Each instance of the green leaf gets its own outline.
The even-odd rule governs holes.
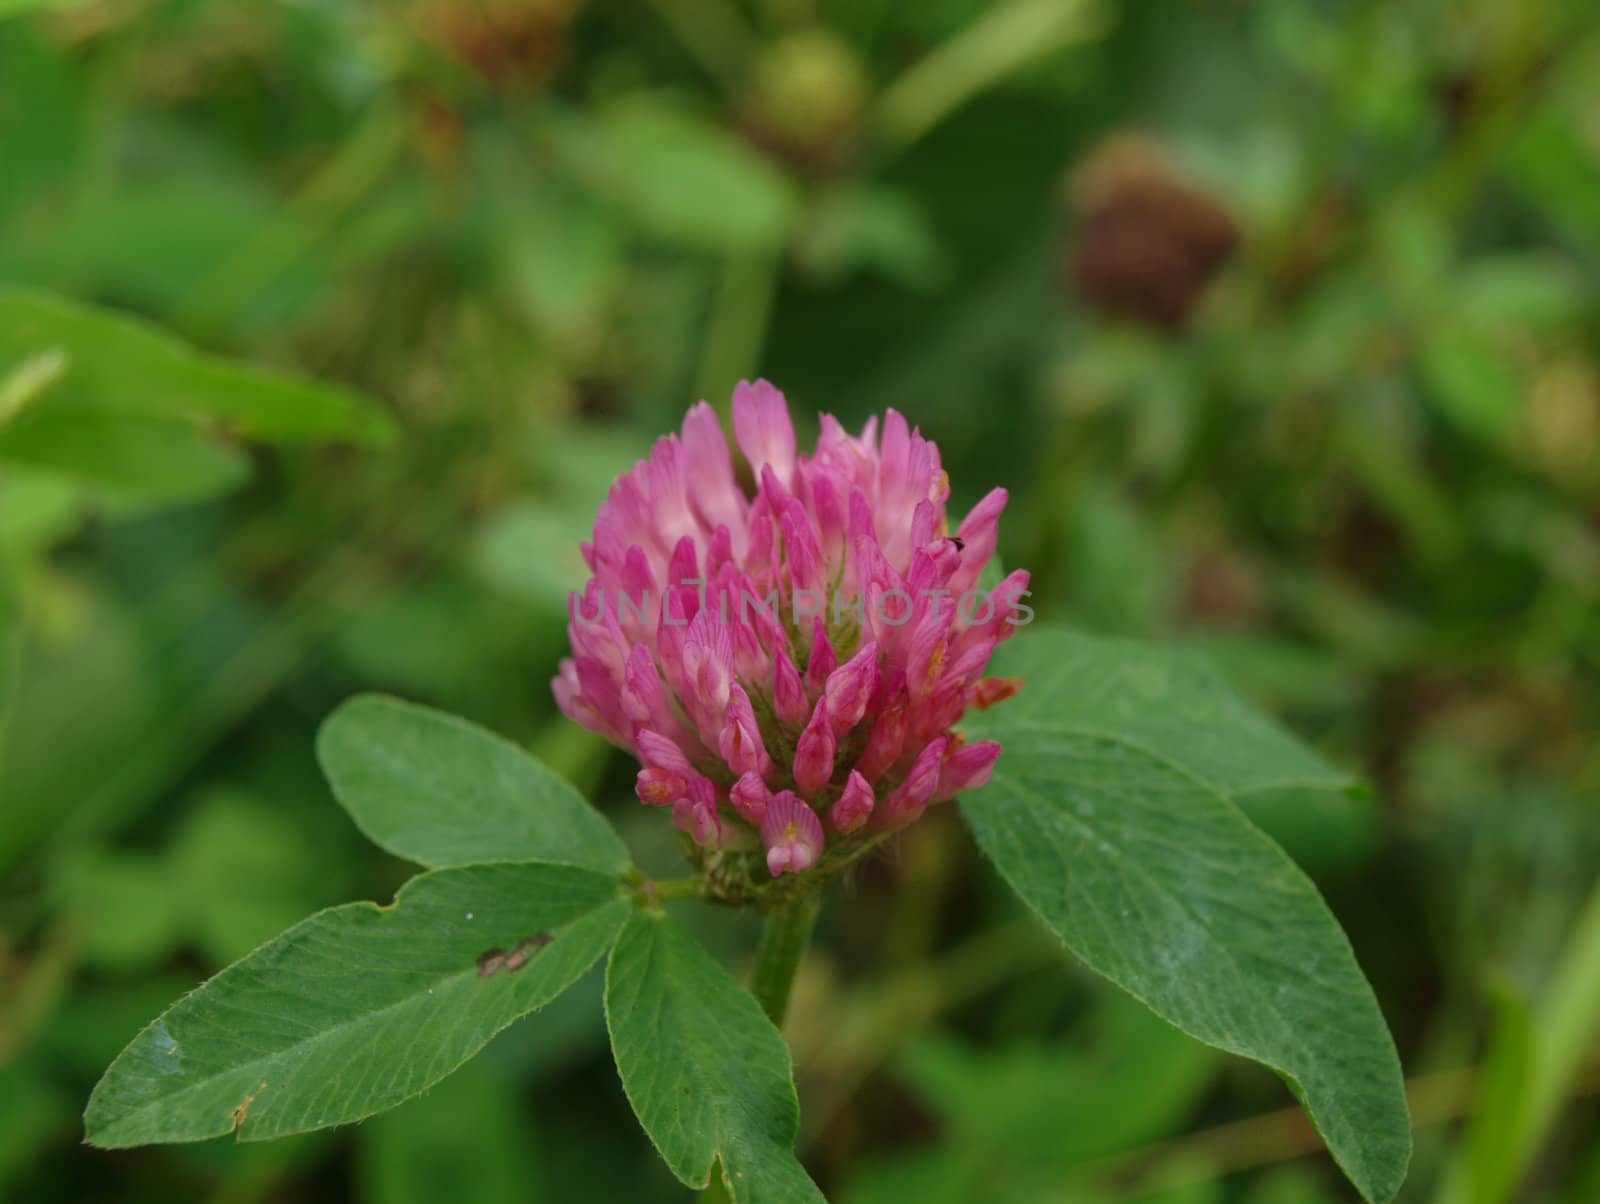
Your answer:
[[[1504,253],[1480,258],[1460,267],[1453,285],[1455,312],[1467,326],[1487,332],[1512,328],[1543,330],[1568,326],[1582,319],[1589,291],[1583,274],[1566,258],[1551,252]]]
[[[1069,515],[1065,561],[1073,566],[1072,603],[1074,617],[1096,630],[1130,635],[1149,634],[1161,630],[1173,611],[1176,592],[1172,558],[1167,545],[1146,515],[1110,481],[1100,477],[1085,485]]]
[[[168,888],[170,880],[161,859],[148,853],[118,850],[99,853],[77,851],[52,869],[51,893],[60,917],[79,934],[81,955],[93,965],[126,973],[147,969],[170,952],[180,937],[182,922],[178,904]]]
[[[644,1128],[672,1172],[689,1187],[705,1188],[719,1159],[725,1183],[737,1204],[787,1204],[824,1199],[793,1154],[799,1116],[788,1047],[751,995],[670,919],[641,912],[632,916],[613,949],[607,968],[606,1010],[613,1051],[626,1094]]]
[[[7,17],[32,11],[66,7],[72,4],[81,3],[83,0],[0,0],[0,19]]]
[[[519,1096],[520,1084],[487,1058],[476,1060],[422,1096],[363,1126],[360,1159],[362,1199],[370,1204],[435,1204],[439,1201],[457,1200],[480,1204],[531,1204],[549,1197],[539,1189],[541,1178],[536,1139],[529,1131],[532,1118]]]
[[[913,1039],[895,1061],[896,1069],[934,1117],[950,1145],[977,1153],[996,1189],[1019,1174],[1058,1179],[1067,1168],[1149,1143],[1180,1129],[1214,1078],[1220,1056],[1167,1024],[1121,992],[1107,989],[1096,997],[1082,1037],[1067,1044],[1025,1040],[998,1046],[974,1046],[949,1034],[932,1032]],[[996,1194],[1003,1198],[1029,1198],[1015,1187]]]
[[[1226,795],[1251,814],[1264,802],[1291,795],[1314,807],[1345,808],[1355,782],[1349,774],[1332,767],[1273,722],[1242,701],[1205,657],[1132,640],[1102,639],[1041,625],[1001,648],[991,672],[1023,675],[1025,685],[1018,702],[968,719],[970,731],[991,727],[999,740],[1021,711],[1033,710],[1040,695],[1052,695],[1050,716],[1077,729],[1113,732],[1155,750]]]
[[[612,942],[629,908],[612,877],[568,865],[519,864],[466,866],[423,875],[405,885],[390,908],[358,902],[315,914],[220,973],[147,1026],[115,1060],[93,1092],[84,1118],[89,1143],[104,1147],[198,1140],[236,1131],[241,1140],[263,1140],[362,1119],[411,1098],[458,1067],[511,1022],[549,1002],[574,982]],[[482,974],[478,959],[489,949],[515,950],[526,938],[548,936],[519,969]]]
[[[1523,366],[1492,334],[1460,324],[1445,324],[1427,333],[1420,348],[1418,367],[1442,416],[1470,434],[1502,447],[1513,435],[1527,389]]]
[[[0,478],[0,556],[23,557],[40,553],[75,530],[83,516],[83,490],[61,474],[12,466]]]
[[[962,811],[1001,874],[1083,962],[1133,994],[1167,1021],[1213,1046],[1260,1061],[1285,1076],[1347,1175],[1370,1201],[1388,1200],[1400,1186],[1410,1156],[1409,1125],[1400,1067],[1381,1013],[1343,934],[1313,885],[1281,850],[1252,825],[1235,804],[1253,792],[1328,782],[1331,773],[1186,659],[1169,660],[1139,645],[1045,630],[1025,633],[1002,650],[997,672],[1027,672],[1019,697],[968,722],[969,735],[999,738],[1005,746],[989,787],[962,800]]]
[[[37,1173],[40,1152],[53,1144],[70,1116],[70,1107],[53,1075],[47,1075],[20,1061],[12,1061],[0,1079],[0,1189],[10,1198],[16,1194],[18,1182],[31,1172]]]
[[[817,202],[797,251],[806,268],[830,284],[837,283],[864,269],[874,269],[890,280],[914,289],[930,289],[951,275],[951,260],[921,210],[907,195],[887,189],[850,185],[823,195]]]
[[[165,894],[181,911],[187,939],[219,966],[232,962],[312,910],[345,896],[337,874],[319,862],[310,845],[315,836],[282,807],[224,788],[211,788],[199,799],[172,840],[164,865]]]
[[[243,452],[186,420],[163,416],[123,415],[114,417],[54,404],[68,392],[63,388],[28,406],[15,421],[0,429],[0,459],[60,472],[95,488],[104,499],[123,505],[148,506],[194,502],[232,490],[249,478],[249,463]]]
[[[337,797],[369,838],[388,851],[430,867],[499,861],[542,861],[574,864],[619,873],[629,865],[629,853],[607,821],[567,783],[516,745],[454,716],[385,696],[367,695],[347,701],[325,722],[318,738],[318,757]]]
[[[794,224],[799,207],[795,189],[783,173],[726,131],[690,115],[660,105],[636,101],[613,108],[598,119],[574,113],[547,113],[547,130],[558,152],[578,177],[600,197],[626,211],[644,230],[686,246],[709,251],[742,252],[774,249],[782,244]]]
[[[474,565],[489,582],[556,615],[564,615],[571,592],[581,590],[590,573],[579,549],[592,532],[594,513],[593,503],[550,504],[529,498],[510,504],[488,518],[471,545]]]
[[[389,418],[374,401],[343,388],[199,353],[151,325],[115,313],[24,290],[0,288],[0,380],[22,363],[46,351],[64,357],[61,383],[33,404],[38,410],[57,409],[109,419],[177,420],[218,424],[239,436],[281,442],[342,439],[379,443],[393,432]]]
[[[0,279],[17,279],[15,259],[48,238],[35,220],[19,220],[26,211],[31,218],[40,202],[53,214],[64,208],[52,202],[80,165],[89,123],[83,78],[88,64],[51,34],[43,22],[18,22],[0,25],[0,162],[6,165],[0,176]],[[38,0],[0,0],[0,21],[13,12],[38,5]]]

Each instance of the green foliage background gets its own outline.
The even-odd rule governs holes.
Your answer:
[[[651,868],[673,872],[671,832],[632,801],[624,761],[555,714],[548,692],[589,521],[610,480],[701,396],[722,407],[741,375],[769,375],[803,417],[901,408],[941,445],[959,509],[997,483],[1013,490],[1000,554],[1031,571],[1041,616],[1190,647],[1372,788],[1342,810],[1274,796],[1250,812],[1320,884],[1377,990],[1411,1082],[1418,1151],[1402,1200],[1587,1204],[1600,1196],[1600,901],[1600,105],[1600,20],[1579,0],[1116,5],[1107,0],[322,0],[314,4],[185,0],[0,1],[0,1195],[21,1200],[658,1200],[682,1195],[635,1124],[605,1046],[599,971],[422,1099],[358,1127],[272,1143],[93,1152],[79,1145],[87,1089],[139,1026],[201,979],[322,905],[390,897],[408,870],[361,839],[316,770],[315,728],[348,694],[376,688],[456,711],[528,746],[603,806]],[[948,813],[933,815],[833,901],[786,1026],[800,1080],[802,1159],[836,1201],[1315,1201],[1350,1198],[1271,1073],[1203,1050],[1058,957]],[[1111,264],[1121,284],[1170,301],[1195,197],[1229,215],[1238,246],[1181,322],[1112,317],[1084,257],[1131,227]],[[1185,200],[1096,209],[1107,138],[1126,134]],[[679,917],[735,969],[750,957],[751,919],[684,904]],[[103,306],[152,325],[115,324],[67,302]]]

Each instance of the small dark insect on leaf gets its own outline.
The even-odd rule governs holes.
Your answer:
[[[489,977],[497,972],[506,964],[507,955],[503,949],[492,948],[479,955],[476,963],[479,976],[483,978]]]
[[[488,978],[501,971],[514,972],[523,967],[533,956],[553,939],[549,932],[540,933],[522,938],[510,953],[494,947],[479,955],[477,963],[479,977]]]

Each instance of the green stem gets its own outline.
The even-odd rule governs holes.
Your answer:
[[[696,898],[702,895],[704,884],[703,879],[698,874],[674,879],[655,881],[648,884],[645,892],[658,902],[677,899]]]
[[[708,400],[726,418],[730,411],[730,397],[734,384],[757,373],[779,282],[781,263],[776,254],[762,252],[730,256],[724,265],[712,305],[698,375],[697,396]]]
[[[1107,25],[1107,11],[1092,0],[1015,0],[988,8],[984,14],[912,66],[883,90],[878,99],[876,117],[880,133],[900,149],[918,140],[964,104],[1031,63],[1067,45],[1098,37]]]
[[[752,974],[750,990],[774,1025],[782,1026],[799,963],[808,945],[820,907],[820,892],[813,892],[767,915],[754,969]]]
[[[1585,1068],[1585,1052],[1600,1032],[1600,887],[1596,887],[1583,907],[1538,1009],[1532,1012],[1522,1007],[1507,1007],[1492,1040],[1488,1061],[1499,1074],[1492,1078],[1488,1067],[1479,1078],[1477,1112],[1462,1141],[1454,1164],[1435,1198],[1437,1204],[1497,1202],[1518,1198],[1517,1191],[1569,1100],[1583,1089],[1579,1078]]]

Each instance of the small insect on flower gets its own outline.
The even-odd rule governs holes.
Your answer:
[[[825,413],[814,452],[800,453],[785,398],[774,386],[761,380],[736,387],[732,408],[734,438],[750,470],[754,495],[742,491],[722,428],[704,401],[613,485],[582,552],[593,577],[569,604],[570,655],[552,687],[563,713],[633,753],[641,764],[635,792],[646,805],[669,807],[689,853],[720,898],[755,897],[782,876],[835,871],[954,792],[983,785],[1001,749],[994,741],[964,742],[955,727],[968,708],[1001,702],[1016,686],[983,676],[994,647],[1033,615],[1026,605],[1028,574],[1019,570],[988,590],[978,585],[995,549],[1007,491],[993,488],[953,528],[945,510],[951,489],[936,446],[892,409],[854,436]]]

